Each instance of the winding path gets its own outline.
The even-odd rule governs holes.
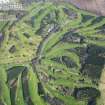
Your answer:
[[[99,85],[99,88],[101,92],[101,100],[100,100],[102,103],[102,105],[105,105],[105,67],[104,67],[101,77]]]

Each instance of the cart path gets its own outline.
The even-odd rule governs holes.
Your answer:
[[[105,67],[104,67],[101,77],[99,85],[99,89],[101,92],[101,99],[103,103],[103,105],[105,105]]]

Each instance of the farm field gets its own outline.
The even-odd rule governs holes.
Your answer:
[[[79,9],[70,4],[66,3],[57,4],[50,2],[34,2],[27,6],[27,12],[16,21],[0,22],[0,105],[105,105],[104,98],[104,91],[102,88],[104,85],[104,75],[105,71],[104,67],[105,63],[105,16],[98,16],[94,14]]]

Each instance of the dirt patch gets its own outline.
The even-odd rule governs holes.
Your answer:
[[[99,15],[105,16],[105,0],[53,0],[53,2],[66,2],[71,3],[77,7],[81,9],[82,9],[95,13]]]

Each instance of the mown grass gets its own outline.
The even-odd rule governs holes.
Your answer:
[[[96,33],[100,30],[97,28],[105,24],[105,18],[101,21],[97,23],[93,24],[91,24],[97,17],[97,16],[87,12],[78,9],[71,5],[67,4],[54,5],[53,3],[38,3],[30,5],[27,9],[28,13],[22,19],[17,22],[10,28],[9,28],[13,22],[9,22],[9,23],[4,29],[3,28],[5,37],[2,43],[2,45],[0,51],[0,63],[4,68],[0,67],[0,91],[2,90],[0,99],[1,99],[4,104],[5,105],[11,105],[11,102],[9,93],[10,89],[6,83],[8,81],[6,75],[6,69],[8,72],[8,69],[12,67],[16,67],[17,65],[21,65],[27,67],[28,69],[26,77],[28,78],[28,86],[29,96],[33,104],[34,105],[49,105],[49,103],[45,102],[38,93],[38,83],[41,82],[45,90],[46,95],[48,92],[52,97],[56,97],[64,101],[65,105],[86,105],[87,103],[86,101],[76,100],[74,97],[70,96],[65,96],[55,88],[58,87],[62,85],[66,87],[72,88],[79,87],[77,88],[84,87],[92,87],[99,88],[94,84],[93,84],[90,78],[86,76],[86,77],[80,74],[81,63],[80,62],[80,57],[75,53],[68,50],[73,49],[81,47],[85,47],[88,45],[93,44],[99,46],[103,46],[105,45],[105,41],[93,40],[88,37],[94,38],[96,37],[105,39],[104,35]],[[21,78],[22,78],[22,73],[25,71],[18,68],[17,69],[19,70],[12,70],[15,71],[10,74],[14,76],[10,79],[10,82],[17,78],[17,82],[16,83],[17,87],[15,93],[16,93],[15,100],[13,100],[16,104],[17,105],[26,105],[27,101],[24,99],[27,98],[23,96],[23,90]],[[71,31],[77,33],[81,36],[85,37],[85,43],[66,42],[62,42],[61,38],[62,39],[66,33]],[[48,32],[45,28],[45,33],[46,37],[44,38],[39,34],[37,34],[37,32],[41,27],[42,21],[43,19],[48,26],[55,22],[56,23],[60,26],[60,29],[55,32]],[[59,63],[52,60],[54,58],[58,58],[56,57],[62,58],[62,56],[66,56],[74,62],[76,63],[77,67],[70,68],[64,63]],[[40,76],[34,73],[39,73],[39,71],[45,73],[49,77],[51,76],[55,78],[55,80],[50,80],[46,83],[42,80]],[[74,12],[77,16],[76,18],[72,19],[70,19],[68,15],[63,11],[63,8],[68,8]],[[52,13],[53,11],[53,13],[58,12],[58,15],[54,17],[53,18],[51,22],[48,22],[48,20],[44,20],[50,14]],[[35,64],[36,68],[36,70],[37,71],[33,70],[31,65],[28,65],[32,62],[30,61],[34,58],[38,58],[37,64]],[[82,22],[82,14],[87,15],[93,16],[94,17],[84,22]],[[15,53],[10,53],[9,50],[12,45],[15,45],[16,49]],[[25,37],[23,33],[28,33],[30,37],[30,38]],[[5,24],[1,22],[0,27],[1,30]],[[84,83],[79,83],[79,79],[84,79]],[[32,24],[28,24],[27,21],[33,21],[33,25]],[[10,38],[9,34],[12,34],[12,38]],[[30,19],[33,17],[35,18],[32,20]]]

